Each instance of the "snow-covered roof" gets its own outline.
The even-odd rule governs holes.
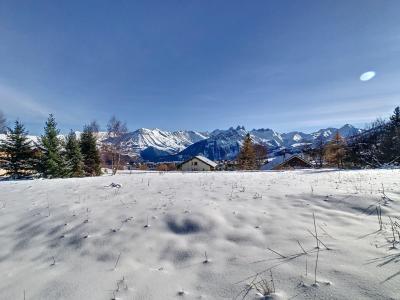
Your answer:
[[[218,164],[211,160],[203,156],[199,155],[192,157],[189,159],[188,159],[178,165],[183,165],[185,163],[190,161],[195,158],[197,158],[199,160],[212,167],[215,168]]]
[[[275,157],[267,163],[262,166],[261,169],[262,170],[272,170],[279,165],[295,157],[297,157],[302,160],[308,163],[302,155],[298,154],[294,154],[290,155],[283,156],[277,156]]]
[[[280,164],[285,160],[283,156],[277,156],[268,161],[268,163],[267,163],[262,166],[261,165],[261,170],[271,170],[276,166]]]
[[[215,168],[218,164],[211,160],[203,156],[199,155],[198,155],[194,157],[209,165],[210,166]]]

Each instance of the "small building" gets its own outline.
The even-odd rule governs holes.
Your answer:
[[[295,154],[287,157],[283,156],[280,156],[274,158],[274,159],[270,161],[266,164],[261,167],[262,170],[285,170],[304,169],[311,168],[313,167],[312,163],[307,160],[299,155]]]
[[[212,171],[216,169],[217,165],[215,162],[203,156],[197,155],[185,161],[177,166],[178,170],[187,171]]]

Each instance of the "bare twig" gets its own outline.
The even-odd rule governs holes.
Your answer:
[[[320,243],[328,250],[332,250],[332,249],[326,246],[320,239],[316,237],[314,233],[313,233],[309,230],[307,229],[308,232],[315,238],[320,242],[318,243]],[[319,250],[319,247],[318,248]]]
[[[313,211],[313,219],[315,232],[315,236],[317,245],[316,247],[318,250],[319,246],[319,243],[317,231],[315,218],[315,214]]]
[[[319,253],[319,249],[318,247],[317,255],[316,255],[315,270],[314,269],[315,280],[314,284],[317,284],[317,269],[318,265]]]
[[[378,221],[380,229],[378,230],[382,230],[382,224],[381,213],[381,209],[380,205],[375,207],[377,208],[376,209]]]
[[[204,257],[205,255],[205,261],[204,259],[203,263],[206,264],[209,262],[207,255],[207,253],[205,250]]]
[[[120,259],[121,253],[122,252],[120,252],[116,261],[114,268],[115,271],[116,269],[116,268]]]
[[[390,216],[389,215],[389,219],[391,224],[392,236],[393,236],[392,245],[393,249],[395,248],[396,238],[395,233],[394,224]]]
[[[267,247],[267,249],[276,254],[283,258],[287,258],[287,257],[270,248]]]
[[[300,241],[297,240],[297,242],[299,245],[301,249],[304,253],[304,254],[308,254],[307,253],[302,246],[300,242]]]

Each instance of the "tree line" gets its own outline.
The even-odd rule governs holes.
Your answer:
[[[343,167],[346,156],[346,145],[345,140],[337,131],[332,140],[327,143],[321,142],[323,140],[318,138],[315,147],[307,146],[303,149],[303,153],[307,155],[314,163],[315,167],[322,167],[328,165],[332,166],[333,165],[339,168]],[[249,133],[247,134],[240,149],[240,151],[237,157],[237,165],[240,170],[258,170],[261,168],[262,164],[267,162],[267,147],[259,144],[254,144]],[[287,152],[284,148],[281,152],[286,154]]]
[[[302,151],[313,159],[317,167],[330,166],[334,166],[338,168],[377,168],[387,166],[400,166],[400,108],[396,107],[387,122],[379,119],[371,124],[362,132],[354,136],[349,137],[345,140],[337,131],[331,141],[324,143],[322,137],[317,138],[314,147],[308,146]]]
[[[0,143],[0,156],[1,168],[6,170],[6,174],[12,178],[21,178],[30,176],[37,173],[46,178],[57,178],[91,176],[97,176],[101,174],[100,159],[100,153],[97,147],[97,140],[98,124],[94,122],[84,126],[83,131],[78,138],[73,130],[63,139],[59,137],[60,132],[58,128],[54,116],[50,114],[44,126],[44,132],[35,144],[28,137],[28,133],[23,124],[19,120],[15,121],[13,128],[7,128],[5,138]]]
[[[361,134],[350,139],[346,148],[345,162],[354,167],[361,167],[366,166],[376,168],[392,165],[399,166],[400,164],[400,107],[396,107],[393,112],[388,121],[378,120],[372,123],[366,131]]]
[[[29,139],[27,130],[23,124],[19,121],[15,121],[13,128],[6,127],[6,119],[0,110],[0,133],[5,133],[5,138],[0,141],[0,168],[6,170],[6,174],[12,178],[20,178],[27,177],[37,174],[45,178],[59,178],[72,177],[95,176],[101,175],[101,153],[105,153],[111,157],[111,167],[113,176],[121,166],[122,140],[122,136],[128,131],[126,124],[120,121],[114,116],[110,119],[107,125],[107,138],[100,149],[97,141],[99,129],[98,123],[94,121],[84,126],[79,138],[72,130],[64,138],[60,138],[60,131],[57,126],[54,116],[50,114],[44,126],[44,132],[35,143]]]
[[[318,136],[313,145],[307,145],[301,150],[313,162],[315,167],[333,166],[339,168],[366,168],[364,167],[377,168],[387,166],[400,166],[400,108],[396,107],[393,112],[388,121],[378,120],[374,122],[365,130],[359,134],[345,139],[337,131],[329,142],[325,142],[322,135]],[[267,150],[265,146],[253,143],[249,134],[247,134],[237,157],[238,168],[244,170],[255,170],[260,169],[262,163],[266,162],[267,154]]]

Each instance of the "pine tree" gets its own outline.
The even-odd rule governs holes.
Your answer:
[[[390,120],[392,124],[392,126],[396,127],[400,127],[400,107],[398,107],[400,106],[396,107],[394,111],[392,117],[391,115]]]
[[[71,129],[71,131],[66,138],[65,150],[65,154],[67,170],[67,175],[70,177],[80,177],[84,175],[83,168],[83,160],[82,156],[79,142],[76,137],[76,135]]]
[[[31,174],[34,169],[34,165],[35,161],[31,143],[27,137],[27,132],[25,129],[23,124],[18,121],[16,121],[13,129],[9,129],[6,134],[6,139],[1,142],[0,147],[0,153],[3,153],[1,158],[2,166],[12,178],[20,178],[25,176]]]
[[[62,142],[58,137],[59,131],[57,128],[57,124],[53,115],[50,114],[44,128],[44,135],[41,136],[40,140],[40,144],[43,151],[41,158],[40,166],[39,171],[44,177],[51,178],[63,177],[66,176],[66,167],[64,159],[62,155]]]
[[[390,133],[389,134],[391,139],[391,143],[389,151],[391,152],[389,163],[393,164],[400,164],[400,107],[396,107],[394,111],[392,116],[390,118],[389,129]]]
[[[91,125],[86,125],[81,135],[80,144],[81,151],[83,158],[84,168],[84,172],[86,176],[97,176],[101,175],[100,158],[100,154],[96,144],[97,144],[96,136]]]
[[[251,170],[256,169],[256,155],[252,141],[249,132],[245,137],[244,141],[237,158],[238,162],[239,168],[243,170]]]

